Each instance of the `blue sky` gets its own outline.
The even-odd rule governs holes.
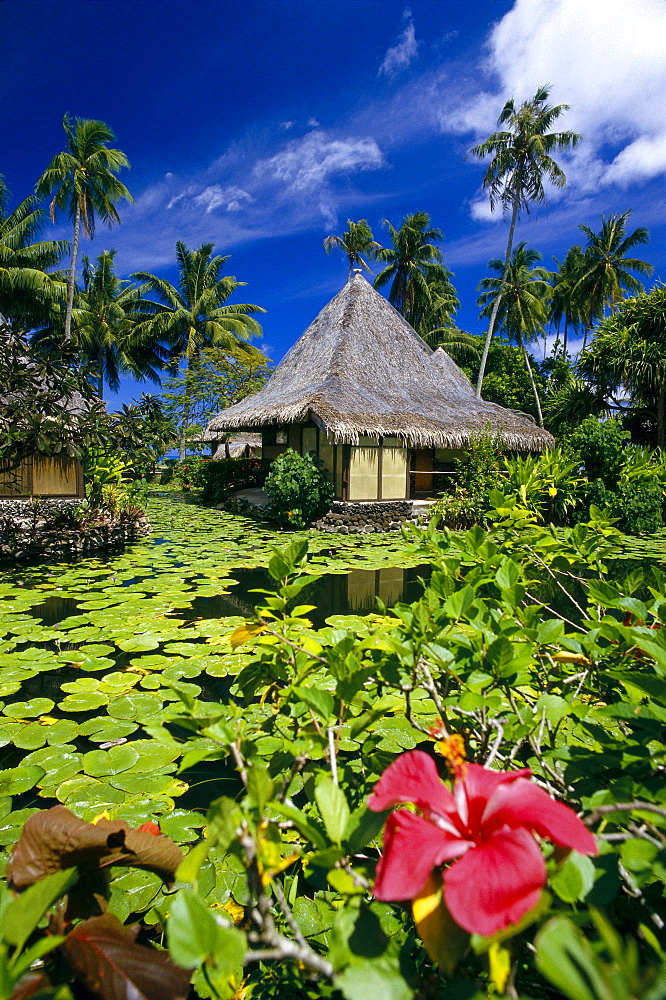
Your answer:
[[[321,248],[326,234],[343,232],[347,219],[367,218],[380,242],[387,240],[384,218],[397,225],[405,213],[424,209],[445,235],[443,250],[462,302],[458,324],[479,333],[475,289],[491,258],[503,254],[507,222],[490,214],[481,186],[483,167],[466,152],[493,130],[505,99],[528,99],[543,82],[551,84],[551,101],[572,106],[557,125],[580,132],[585,138],[576,151],[560,158],[569,182],[565,191],[549,191],[547,205],[520,219],[517,237],[542,252],[546,266],[583,238],[578,224],[599,228],[601,215],[633,209],[629,225],[648,227],[652,241],[638,253],[655,266],[654,280],[666,280],[666,2],[657,0],[415,0],[408,6],[388,0],[48,0],[5,0],[0,6],[3,70],[0,128],[6,139],[0,165],[16,201],[28,194],[53,155],[64,147],[63,114],[102,119],[112,127],[133,168],[122,175],[136,202],[121,206],[122,225],[110,230],[100,225],[95,242],[82,247],[91,255],[116,246],[118,271],[124,276],[141,268],[175,280],[174,247],[177,238],[192,247],[214,241],[218,253],[231,254],[226,271],[248,284],[235,298],[265,307],[263,348],[277,362],[347,277],[344,259]],[[118,401],[154,388],[126,383]],[[63,219],[47,234],[70,235]]]

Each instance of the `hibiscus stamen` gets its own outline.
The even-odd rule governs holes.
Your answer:
[[[466,767],[466,752],[463,737],[455,733],[438,742],[436,746],[437,751],[444,757],[451,772],[454,776],[462,778],[464,775]]]

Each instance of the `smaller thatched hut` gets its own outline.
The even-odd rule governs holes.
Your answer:
[[[433,351],[394,308],[358,273],[354,273],[341,291],[322,310],[279,365],[264,388],[217,415],[208,426],[209,432],[261,429],[264,458],[273,458],[289,446],[303,454],[315,450],[333,478],[336,498],[351,501],[395,500],[437,491],[454,458],[464,452],[474,437],[490,432],[506,448],[517,451],[540,451],[554,440],[527,415],[476,399],[468,379],[443,350]]]

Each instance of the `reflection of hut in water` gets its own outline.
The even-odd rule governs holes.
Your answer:
[[[317,610],[308,615],[317,627],[322,627],[327,617],[331,615],[351,613],[366,614],[376,611],[378,598],[389,607],[399,602],[407,602],[418,599],[422,591],[418,578],[428,574],[428,567],[383,567],[375,570],[354,569],[344,574],[328,574],[306,589],[305,596],[309,603],[316,603]]]
[[[554,440],[527,415],[476,398],[468,380],[444,350],[433,351],[379,292],[375,291],[361,274],[356,272],[292,347],[262,390],[218,414],[209,424],[209,432],[262,430],[263,457],[272,459],[289,447],[301,453],[316,452],[331,476],[337,499],[352,501],[398,500],[437,490],[453,459],[465,451],[474,437],[490,432],[507,450],[540,452]]]

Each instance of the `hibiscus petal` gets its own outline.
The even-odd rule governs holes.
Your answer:
[[[532,774],[528,768],[515,771],[501,772],[495,771],[477,764],[462,764],[461,776],[456,778],[454,785],[454,795],[458,810],[465,823],[473,830],[478,830],[487,801],[499,786],[512,783],[520,777],[528,777]]]
[[[384,830],[384,849],[377,866],[376,879],[373,891],[375,898],[386,901],[414,899],[426,884],[431,873],[435,867],[464,853],[472,844],[459,838],[454,838],[426,819],[405,810],[399,810],[389,816]]]
[[[490,936],[512,924],[516,923],[537,903],[546,880],[546,866],[540,850],[530,833],[523,829],[498,831],[484,843],[470,850],[444,872],[445,900],[454,920],[467,931],[485,936]]]
[[[571,808],[551,798],[543,789],[529,781],[521,779],[514,783],[498,787],[487,803],[481,822],[484,837],[502,827],[516,828],[520,827],[534,831],[542,838],[548,839],[561,846],[569,847],[582,854],[595,855],[599,852],[594,837]]]
[[[434,813],[440,816],[456,812],[455,802],[450,791],[439,777],[434,759],[422,751],[414,750],[401,754],[385,771],[376,785],[368,801],[368,806],[371,810],[380,811],[405,803],[413,803],[422,812],[426,814]]]

